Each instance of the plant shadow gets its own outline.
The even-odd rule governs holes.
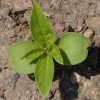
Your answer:
[[[71,78],[72,73],[76,72],[77,73],[80,75],[81,75],[89,79],[92,78],[90,77],[96,75],[100,74],[100,47],[90,47],[89,49],[89,53],[87,59],[82,63],[77,65],[71,66],[65,66],[59,65],[59,64],[55,62],[55,70],[53,82],[57,80],[59,80],[59,88],[61,100],[74,100],[78,98],[78,92],[79,84],[77,83],[72,84],[71,81],[70,76]],[[35,80],[34,74],[31,74],[27,76],[32,80]],[[47,100],[52,100],[52,98],[51,98]],[[56,94],[52,94],[54,95]],[[55,96],[51,96],[53,97]]]

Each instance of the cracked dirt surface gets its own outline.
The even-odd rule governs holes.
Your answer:
[[[45,97],[41,97],[35,85],[35,82],[32,80],[26,75],[19,75],[14,72],[10,67],[8,63],[7,54],[7,50],[10,45],[15,42],[18,41],[24,40],[31,39],[31,35],[30,34],[28,21],[29,21],[30,14],[32,5],[30,0],[27,3],[27,0],[21,0],[23,1],[17,0],[0,0],[0,100],[100,100],[100,0],[37,0],[43,9],[46,15],[51,21],[54,27],[55,33],[56,31],[56,36],[58,36],[64,32],[69,31],[73,31],[80,32],[88,38],[90,42],[89,55],[86,61],[79,65],[77,65],[73,68],[65,67],[58,66],[55,70],[55,81],[53,81],[52,88],[48,96],[44,98]],[[70,79],[70,78],[74,72],[78,73],[81,77],[81,81],[78,83],[72,83]],[[24,6],[20,6],[20,1],[23,5]],[[30,75],[31,79],[34,76]],[[12,4],[13,1],[13,6]]]

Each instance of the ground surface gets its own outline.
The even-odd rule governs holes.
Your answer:
[[[13,70],[8,67],[10,67],[8,63],[7,54],[7,48],[13,43],[20,40],[26,40],[31,38],[30,32],[29,31],[29,27],[28,23],[31,9],[32,5],[31,0],[0,0],[0,100],[100,100],[100,0],[37,0],[43,9],[46,15],[51,21],[54,27],[57,36],[58,36],[64,32],[71,31],[73,31],[80,32],[90,40],[89,55],[86,61],[85,60],[82,64],[72,67],[73,68],[62,66],[57,65],[57,68],[55,68],[55,76],[50,94],[46,97],[45,98],[40,96],[38,91],[35,85],[35,83],[32,79],[33,75],[29,75],[29,77],[26,75],[20,75],[16,74]]]

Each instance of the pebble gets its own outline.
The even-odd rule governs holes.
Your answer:
[[[82,30],[82,26],[77,26],[77,27],[76,31],[79,32]]]
[[[96,35],[95,37],[94,35],[95,45],[96,46],[100,46],[100,35]]]
[[[76,83],[80,83],[81,79],[81,77],[78,73],[74,72],[74,74],[73,72],[70,79],[71,83],[75,84]]]
[[[32,36],[29,32],[25,37],[24,39],[25,41],[30,40],[32,40]]]
[[[62,33],[64,29],[64,25],[61,23],[55,23],[55,27],[54,25],[55,31],[57,33]]]
[[[49,17],[52,16],[48,13],[44,12],[45,16]]]
[[[32,96],[31,100],[37,100],[35,96]]]
[[[4,90],[5,92],[4,88],[1,88],[0,91],[0,97],[4,97]]]
[[[61,3],[61,0],[52,0],[51,2],[51,6],[52,5],[57,8],[58,8]]]
[[[94,34],[92,30],[88,29],[84,32],[84,36],[87,38],[91,38],[89,37],[93,36],[93,34]]]
[[[30,11],[26,11],[24,14],[24,16],[25,20],[29,22],[31,13]]]

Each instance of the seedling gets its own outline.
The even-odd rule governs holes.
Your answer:
[[[27,74],[34,73],[35,75],[35,81],[38,88],[41,94],[41,95],[46,96],[48,93],[50,89],[52,84],[52,80],[54,75],[54,64],[53,59],[60,64],[65,65],[74,65],[80,63],[85,60],[88,54],[88,50],[87,49],[88,45],[88,41],[84,36],[79,33],[73,32],[67,32],[55,40],[54,32],[51,24],[36,1],[34,0],[33,0],[33,4],[32,13],[30,20],[30,27],[33,38],[33,40],[31,41],[21,41],[13,44],[8,50],[8,58],[12,69],[19,73],[23,74]]]

